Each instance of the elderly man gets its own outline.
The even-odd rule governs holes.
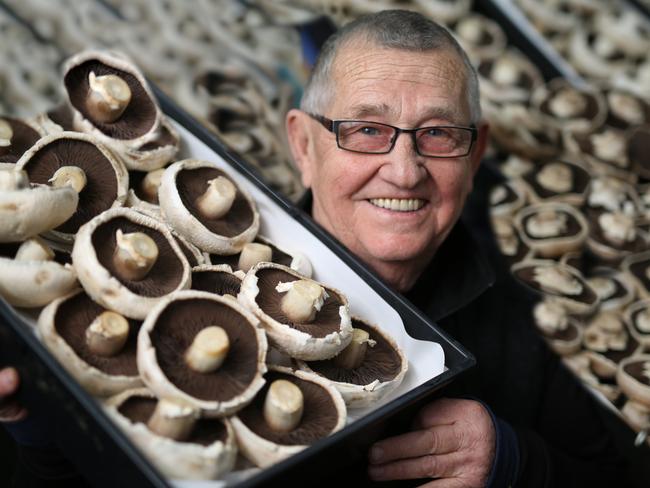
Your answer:
[[[393,288],[402,293],[476,355],[478,366],[467,376],[456,381],[448,392],[465,398],[435,400],[421,411],[410,432],[375,443],[369,454],[369,475],[374,480],[435,478],[428,486],[620,486],[622,482],[617,456],[598,417],[593,401],[538,338],[531,325],[531,298],[511,278],[492,245],[478,247],[459,218],[486,145],[487,127],[481,120],[477,76],[461,48],[445,29],[417,14],[403,11],[387,11],[357,19],[327,40],[304,94],[300,110],[292,110],[287,117],[288,139],[305,187],[311,189],[313,218],[351,250]]]
[[[452,384],[447,394],[458,398],[439,399],[424,407],[413,423],[413,431],[375,443],[369,454],[369,476],[376,480],[434,478],[431,487],[526,486],[622,486],[617,456],[600,422],[593,401],[537,337],[530,323],[531,298],[513,282],[491,243],[479,247],[459,219],[486,145],[487,127],[481,121],[477,77],[464,52],[443,28],[413,12],[387,11],[359,19],[341,30],[327,42],[304,94],[301,110],[293,110],[286,116],[289,141],[304,182],[313,195],[312,216],[396,290],[404,294],[470,350],[478,358],[478,367]],[[13,371],[0,372],[0,398],[11,393],[19,381]],[[19,406],[8,406],[0,415],[6,420],[25,416]]]

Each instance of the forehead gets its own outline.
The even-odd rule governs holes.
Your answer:
[[[439,50],[421,52],[379,47],[360,42],[351,42],[341,48],[334,60],[331,73],[335,97],[331,106],[337,116],[358,117],[369,115],[391,115],[397,118],[404,117],[406,111],[412,117],[446,119],[455,123],[466,121],[469,111],[466,93],[467,84],[465,67],[458,54],[448,48]]]

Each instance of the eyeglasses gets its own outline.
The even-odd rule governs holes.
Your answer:
[[[436,158],[455,158],[467,156],[470,152],[478,134],[475,126],[468,127],[450,126],[434,126],[409,129],[404,129],[386,124],[370,121],[348,120],[332,120],[321,115],[308,113],[310,117],[321,123],[326,129],[336,135],[337,146],[341,149],[353,152],[369,154],[386,154],[392,150],[400,133],[410,133],[417,153],[422,156]]]

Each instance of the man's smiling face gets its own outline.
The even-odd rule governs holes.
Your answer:
[[[416,261],[427,262],[448,234],[459,216],[481,156],[481,149],[476,147],[468,157],[448,159],[431,158],[418,155],[410,134],[400,134],[392,151],[387,154],[360,154],[337,148],[335,135],[303,114],[300,123],[305,125],[308,142],[302,154],[294,148],[294,155],[302,171],[304,184],[312,189],[314,197],[313,215],[316,220],[388,281],[396,281],[382,270]],[[469,126],[471,122],[467,96],[464,66],[456,54],[448,50],[417,52],[383,48],[352,42],[342,48],[335,59],[332,69],[333,81],[333,99],[322,115],[334,120],[351,119],[380,122],[404,128],[444,125]]]

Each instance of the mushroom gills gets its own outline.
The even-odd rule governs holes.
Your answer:
[[[129,323],[123,316],[115,312],[109,311],[105,311],[95,318],[86,331],[86,342],[90,350],[95,354],[105,357],[110,357],[119,353],[124,347],[128,338],[129,332]]]
[[[368,332],[363,329],[353,328],[351,343],[333,359],[336,365],[342,368],[349,369],[354,369],[359,367],[363,363],[368,346],[373,347],[376,345],[376,341],[372,340]]]
[[[10,146],[12,141],[13,135],[13,131],[11,125],[5,120],[0,118],[0,147],[6,147]]]
[[[87,178],[84,170],[76,166],[63,166],[58,169],[48,181],[52,186],[57,187],[71,186],[78,194],[84,189],[87,184]]]
[[[145,278],[157,260],[159,251],[155,241],[145,233],[141,232],[136,232],[125,234],[119,228],[116,233],[116,243],[115,252],[113,258],[116,269],[121,276],[128,280],[138,281]]]
[[[148,428],[153,432],[159,435],[178,441],[182,441],[188,439],[196,422],[199,417],[199,413],[198,409],[167,399],[160,399],[157,404],[156,407],[147,424]]]
[[[226,358],[230,348],[230,342],[226,331],[221,327],[212,325],[202,329],[195,337],[192,343],[186,352],[185,359],[189,367],[193,370],[202,373],[208,373],[216,371],[223,363]]]
[[[241,251],[238,263],[238,268],[246,273],[251,268],[260,262],[271,262],[273,251],[271,247],[267,245],[253,242],[254,243],[246,243]]]
[[[298,386],[288,380],[278,379],[271,384],[267,392],[264,403],[263,412],[264,418],[267,424],[274,430],[278,432],[289,432],[295,429],[300,423],[302,417],[304,406],[304,398],[302,392]]]
[[[90,71],[88,80],[89,84],[89,95],[87,101],[87,108],[92,117],[102,123],[111,123],[119,119],[131,101],[132,94],[128,84],[125,80],[118,76],[113,74],[97,76],[94,71]]]
[[[309,280],[298,280],[288,283],[279,283],[276,289],[279,292],[286,292],[281,301],[281,308],[288,318],[294,322],[299,323],[307,323],[313,321],[317,313],[321,308],[328,296],[327,292],[319,284]]]
[[[208,181],[208,187],[204,193],[196,199],[196,206],[205,217],[212,219],[218,219],[224,216],[231,208],[234,202],[237,190],[234,184],[227,178],[223,176],[219,176]]]

